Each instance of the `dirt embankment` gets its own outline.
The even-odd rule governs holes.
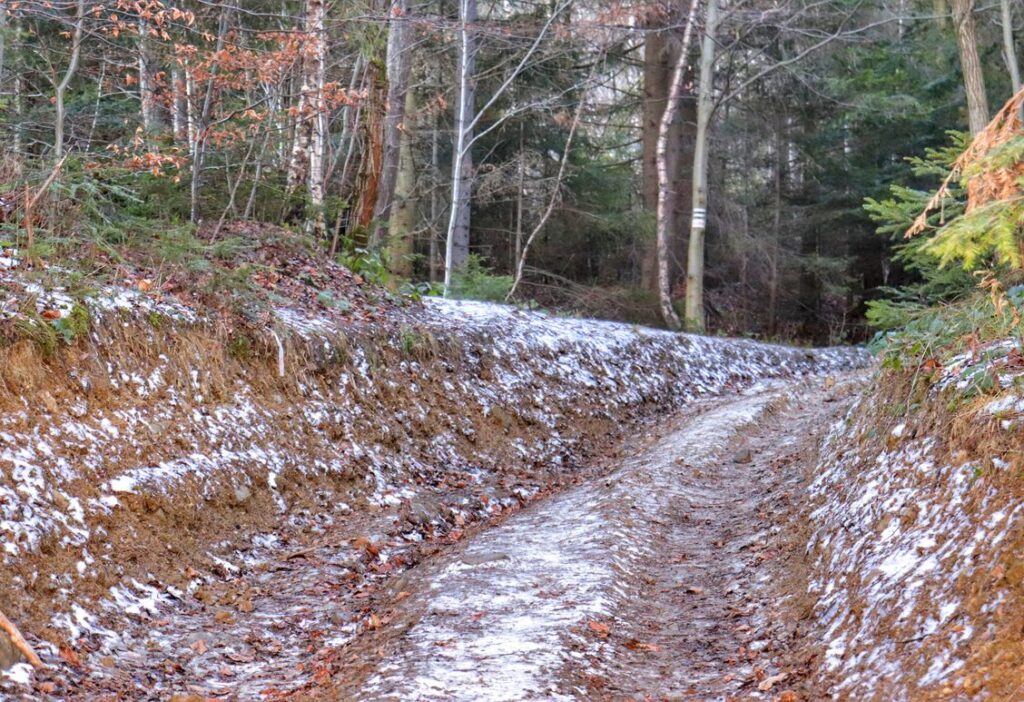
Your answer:
[[[815,530],[808,551],[813,559],[815,611],[822,642],[823,678],[838,700],[1024,700],[1024,567],[1020,558],[1024,548],[1024,451],[1020,445],[1024,405],[1020,392],[1019,370],[999,360],[971,359],[969,354],[913,378],[890,373],[881,376],[843,421],[834,426],[822,455],[821,470],[811,488],[817,506],[812,519]],[[1000,382],[983,396],[970,398],[967,380],[981,365],[1002,366]]]
[[[814,351],[654,332],[616,324],[562,319],[480,304],[434,302],[370,326],[346,327],[298,309],[281,308],[263,334],[228,340],[176,306],[95,304],[89,337],[53,352],[28,339],[6,346],[0,360],[0,528],[4,541],[0,586],[6,614],[18,622],[46,657],[72,659],[113,646],[103,622],[111,611],[132,607],[154,590],[186,598],[201,587],[208,573],[231,569],[230,556],[255,535],[287,522],[299,530],[355,512],[391,511],[396,532],[418,522],[442,532],[530,499],[539,492],[573,479],[588,452],[654,412],[761,378],[835,370],[864,361],[856,351]]]

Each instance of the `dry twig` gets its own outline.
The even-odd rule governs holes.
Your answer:
[[[0,613],[0,630],[6,632],[12,643],[30,665],[37,669],[43,669],[45,666],[18,629],[1,611]]]

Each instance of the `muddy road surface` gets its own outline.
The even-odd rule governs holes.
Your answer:
[[[812,471],[817,439],[849,403],[851,382],[818,381],[777,382],[697,403],[628,441],[603,473],[486,523],[426,545],[413,538],[404,546],[381,535],[386,515],[351,517],[343,534],[327,528],[306,545],[267,535],[249,557],[249,565],[225,563],[223,581],[174,599],[163,592],[126,606],[116,654],[69,661],[51,689],[57,699],[265,700],[272,699],[433,700],[816,700],[803,681],[817,658],[802,625],[807,611],[803,490]]]

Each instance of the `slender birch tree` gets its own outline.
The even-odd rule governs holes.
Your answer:
[[[458,80],[458,94],[455,123],[455,138],[452,174],[452,193],[446,242],[444,289],[446,297],[450,292],[453,272],[464,268],[469,256],[472,174],[472,146],[484,135],[496,129],[509,118],[526,108],[507,110],[484,130],[476,131],[478,123],[508,90],[534,58],[552,26],[573,4],[573,0],[559,0],[551,10],[540,30],[520,60],[478,111],[474,110],[475,98],[475,73],[477,5],[476,0],[460,0]]]
[[[676,121],[683,95],[684,81],[689,61],[690,45],[699,8],[699,0],[691,0],[686,16],[686,22],[682,44],[672,76],[668,100],[660,120],[656,150],[658,185],[656,240],[657,272],[659,307],[664,323],[671,329],[679,329],[682,325],[672,304],[668,246],[675,195],[672,191],[673,175],[669,171],[669,146],[673,125]],[[709,4],[709,17],[712,11]]]

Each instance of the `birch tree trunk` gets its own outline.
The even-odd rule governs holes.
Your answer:
[[[707,219],[707,196],[708,142],[710,122],[713,111],[712,95],[714,84],[715,37],[718,21],[718,0],[709,0],[702,43],[698,92],[697,129],[695,142],[693,176],[692,217],[687,262],[687,275],[685,313],[687,328],[701,333],[705,327],[703,295],[705,255],[705,235]]]
[[[309,179],[309,151],[313,128],[312,122],[313,108],[311,104],[314,90],[315,70],[313,66],[315,59],[315,48],[311,45],[314,40],[312,29],[313,16],[311,10],[315,11],[316,0],[307,3],[307,12],[303,22],[303,30],[305,42],[302,48],[302,58],[299,69],[301,83],[299,89],[293,136],[291,142],[290,158],[286,178],[286,189],[289,196]]]
[[[65,74],[55,90],[55,103],[56,111],[54,145],[55,158],[58,162],[64,157],[64,138],[66,114],[64,98],[68,87],[77,70],[81,51],[85,9],[85,0],[77,0],[74,28],[72,36],[71,56]]]
[[[446,241],[444,287],[445,297],[450,293],[453,272],[464,268],[469,259],[470,196],[472,167],[470,143],[472,139],[473,112],[475,103],[475,86],[473,80],[475,68],[475,42],[471,26],[477,21],[477,0],[460,0],[459,57],[459,93],[455,123],[455,145],[452,162],[452,197]]]
[[[656,215],[660,191],[657,149],[661,121],[668,100],[674,68],[678,60],[679,47],[671,48],[668,40],[676,34],[668,29],[650,32],[645,39],[644,52],[642,124],[641,133],[642,148],[641,189],[643,206],[646,211]],[[680,104],[669,133],[667,167],[671,182],[668,230],[669,234],[667,245],[669,253],[670,277],[674,278],[682,266],[673,266],[673,255],[680,243],[685,241],[689,226],[693,131],[695,120],[695,99],[685,99]],[[644,243],[640,264],[640,287],[656,293],[658,289],[658,257],[656,239]],[[687,98],[693,97],[691,91],[685,88],[684,93]],[[692,72],[688,65],[684,83]]]
[[[968,108],[968,121],[971,134],[978,134],[989,122],[989,113],[983,73],[978,52],[976,29],[974,18],[975,0],[953,0],[952,7]]]
[[[392,0],[389,11],[389,29],[386,62],[387,87],[386,109],[383,127],[381,172],[374,212],[374,231],[370,241],[370,248],[376,250],[382,246],[388,229],[388,221],[396,194],[396,181],[399,175],[399,164],[403,142],[402,126],[406,113],[406,96],[409,91],[409,85],[411,62],[410,39],[412,35],[408,14],[408,0]]]
[[[1002,30],[1004,61],[1006,62],[1011,81],[1013,94],[1019,92],[1022,86],[1019,65],[1013,37],[1013,18],[1010,0],[1001,0],[1000,4],[1001,10]]]
[[[327,106],[325,102],[326,66],[327,43],[325,33],[325,21],[326,7],[325,0],[307,0],[307,7],[314,44],[313,81],[314,88],[311,101],[313,115],[311,142],[308,154],[309,165],[308,190],[312,216],[307,218],[306,228],[308,234],[319,240],[326,240],[326,225],[324,207],[324,163],[327,135]]]
[[[656,161],[658,181],[656,244],[659,308],[664,322],[670,329],[677,330],[682,326],[672,303],[668,245],[673,221],[674,201],[673,175],[670,171],[669,148],[672,130],[677,118],[683,93],[691,40],[698,10],[699,0],[691,0],[683,40],[673,73],[667,102],[660,121],[656,149]],[[709,5],[709,18],[712,12]],[[704,58],[702,54],[702,71]]]

